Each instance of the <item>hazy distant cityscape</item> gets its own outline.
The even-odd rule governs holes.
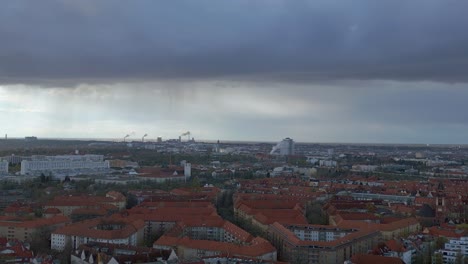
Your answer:
[[[187,263],[411,263],[458,263],[464,260],[465,249],[468,245],[467,215],[468,167],[468,148],[464,146],[437,145],[345,144],[299,143],[288,137],[275,143],[257,142],[199,142],[185,132],[185,137],[131,140],[126,137],[121,140],[51,140],[31,136],[20,139],[5,138],[0,141],[0,171],[1,197],[0,236],[5,238],[3,246],[9,252],[2,255],[4,260],[37,263]]]

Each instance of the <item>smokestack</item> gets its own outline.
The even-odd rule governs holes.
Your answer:
[[[187,141],[190,141],[190,133],[191,135],[190,131],[189,131],[182,133],[180,137],[178,138],[181,138],[183,136],[187,136]]]
[[[149,134],[144,134],[142,138],[142,142],[144,142],[145,137],[149,136],[147,135]]]
[[[123,138],[124,142],[126,142],[126,138],[127,138],[131,135],[127,134],[124,138],[124,140]]]

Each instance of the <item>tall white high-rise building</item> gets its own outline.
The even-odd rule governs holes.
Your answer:
[[[269,153],[272,155],[283,155],[281,156],[294,155],[295,153],[295,144],[293,139],[289,138],[285,138],[272,148],[271,152]]]
[[[191,176],[191,163],[187,163],[187,161],[184,165],[184,175],[186,178],[190,178]]]
[[[8,174],[8,172],[9,162],[5,160],[0,160],[0,174]]]

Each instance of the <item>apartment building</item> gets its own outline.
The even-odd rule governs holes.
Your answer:
[[[376,223],[361,221],[343,220],[337,224],[337,227],[342,228],[357,228],[362,229],[366,228],[375,230],[380,231],[381,235],[384,240],[390,240],[400,236],[406,235],[414,233],[421,231],[421,226],[419,222],[416,218],[412,217],[413,218],[389,219],[387,223],[385,217],[380,223]]]
[[[304,209],[300,203],[294,201],[272,200],[242,200],[235,203],[234,210],[235,216],[250,222],[264,231],[268,230],[268,226],[276,222],[283,224],[307,224],[307,220],[304,215]]]
[[[109,212],[118,211],[124,209],[126,205],[126,197],[118,192],[112,191],[107,193],[105,197],[99,196],[80,195],[76,196],[57,196],[52,200],[46,203],[44,207],[45,210],[52,208],[58,209],[63,215],[68,216],[72,215],[72,213],[79,209],[99,209],[104,208]]]
[[[4,237],[8,239],[15,239],[23,241],[26,241],[30,239],[32,234],[42,228],[48,228],[52,230],[65,225],[71,222],[69,218],[64,216],[57,216],[49,218],[43,218],[31,220],[19,220],[15,217],[10,217],[1,217],[0,222],[0,237]]]
[[[275,223],[268,228],[268,235],[269,241],[278,249],[278,259],[282,261],[287,261],[293,263],[343,263],[355,254],[366,253],[377,243],[380,236],[379,231],[367,229],[362,230],[354,229],[344,229],[331,226],[315,225],[282,225],[279,223]]]
[[[254,237],[247,232],[228,221],[224,220],[219,217],[210,217],[201,219],[192,217],[178,223],[168,232],[155,242],[153,247],[157,249],[166,250],[175,249],[180,259],[185,260],[210,257],[221,256],[239,257],[254,261],[264,260],[265,261],[276,261],[276,249],[265,239],[258,237]]]
[[[213,217],[219,217],[215,207],[210,202],[204,201],[160,201],[156,202],[144,202],[137,206],[126,211],[129,215],[143,220],[146,226],[145,231],[145,237],[148,239],[156,235],[160,235],[171,229],[179,222],[187,219]]]
[[[47,175],[76,175],[84,173],[91,173],[106,172],[110,168],[109,161],[104,161],[104,157],[101,155],[61,155],[59,156],[32,156],[30,160],[23,160],[21,163],[21,175],[25,175],[38,176],[42,174]]]
[[[467,258],[468,254],[468,237],[462,237],[458,239],[450,239],[449,242],[445,243],[445,244],[444,248],[436,251],[436,255],[438,253],[443,256],[442,257],[443,261],[444,264],[451,263],[456,263],[457,258],[462,258],[462,260],[466,258]]]
[[[114,215],[110,217],[88,220],[64,226],[51,233],[51,248],[55,250],[63,250],[69,242],[73,249],[77,249],[80,245],[92,242],[136,246],[142,245],[143,241],[144,229],[145,225],[143,221],[138,219],[132,218],[122,217],[118,215]]]

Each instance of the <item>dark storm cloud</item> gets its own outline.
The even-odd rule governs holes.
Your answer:
[[[4,83],[24,83],[44,85],[89,83],[96,82],[107,83],[137,80],[178,79],[245,79],[275,81],[297,81],[351,79],[423,80],[450,82],[468,82],[465,72],[468,67],[468,34],[466,33],[468,2],[427,0],[411,1],[321,1],[259,0],[213,1],[24,1],[2,1],[0,11],[0,81]]]

